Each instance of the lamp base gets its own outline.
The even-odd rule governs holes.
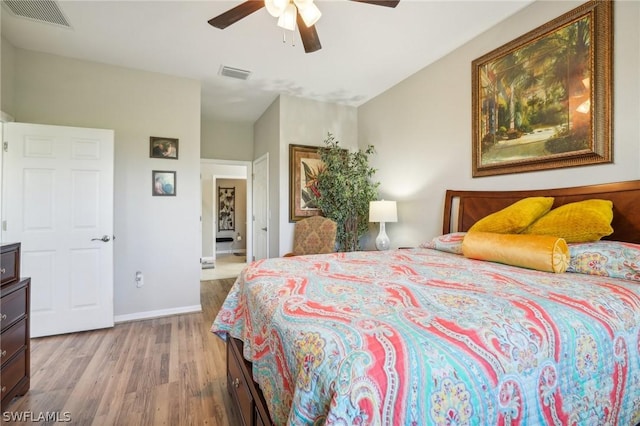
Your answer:
[[[389,238],[386,233],[385,226],[385,222],[380,222],[380,228],[378,236],[376,238],[375,243],[377,250],[378,250],[382,251],[387,250],[390,248],[390,242]]]

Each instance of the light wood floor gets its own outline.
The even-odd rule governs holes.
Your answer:
[[[202,313],[179,315],[149,320],[117,324],[115,328],[34,339],[31,344],[31,389],[26,395],[15,400],[8,408],[9,413],[28,411],[36,416],[40,413],[59,412],[62,419],[65,412],[71,417],[71,424],[86,425],[236,425],[240,424],[226,389],[226,355],[224,342],[208,330],[235,279],[201,282]]]

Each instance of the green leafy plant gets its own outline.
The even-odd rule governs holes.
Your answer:
[[[368,224],[369,202],[377,199],[377,189],[380,183],[371,181],[376,170],[370,167],[368,163],[369,156],[375,153],[374,147],[370,145],[364,150],[351,152],[339,146],[339,141],[329,132],[327,138],[324,142],[327,148],[320,148],[319,153],[324,166],[318,174],[313,192],[317,200],[317,204],[324,216],[334,220],[337,224],[337,237],[338,251],[354,251],[359,249],[359,238],[368,232]]]

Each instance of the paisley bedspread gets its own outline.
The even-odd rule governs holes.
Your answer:
[[[336,425],[629,425],[640,423],[640,285],[631,281],[571,273],[556,274],[467,259],[461,256],[428,249],[410,249],[381,252],[361,252],[269,259],[249,264],[235,283],[210,330],[224,338],[227,333],[244,341],[244,356],[253,363],[253,376],[262,389],[275,425],[319,424]]]

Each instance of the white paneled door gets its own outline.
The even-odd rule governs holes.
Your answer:
[[[80,128],[19,123],[5,123],[4,128],[5,151],[3,157],[2,242],[21,242],[21,276],[31,276],[31,337],[38,337],[113,326],[113,194],[114,134],[112,130]]]
[[[253,225],[254,247],[254,260],[264,259],[269,257],[269,232],[268,228],[269,214],[269,201],[268,197],[269,183],[269,175],[268,171],[269,163],[268,153],[253,162]]]

